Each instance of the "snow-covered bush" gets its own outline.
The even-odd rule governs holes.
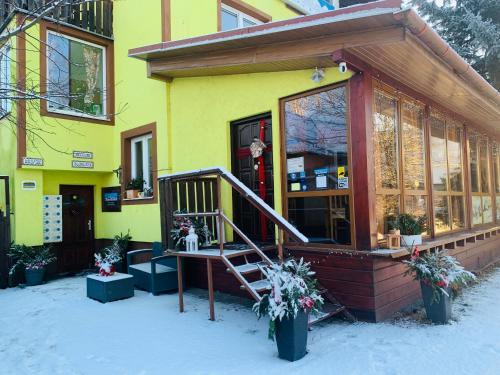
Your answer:
[[[442,294],[449,296],[448,289],[455,290],[476,279],[475,275],[470,272],[465,270],[459,263],[456,258],[445,254],[445,252],[441,252],[437,250],[433,253],[430,252],[420,256],[418,246],[412,249],[411,259],[403,261],[409,267],[405,274],[412,274],[415,280],[421,281],[433,289],[433,302],[439,302]]]
[[[27,270],[33,270],[42,269],[49,264],[55,261],[56,257],[52,253],[49,247],[36,248],[20,244],[12,244],[8,255],[16,261],[10,270],[11,276],[18,268],[23,267]]]
[[[115,264],[121,261],[121,249],[117,241],[114,241],[112,245],[104,249],[102,253],[98,253],[94,254],[95,260],[95,266],[99,267],[99,274],[102,276],[110,276],[115,273],[115,269],[114,264]]]
[[[280,321],[284,318],[295,318],[300,310],[307,312],[318,313],[323,303],[323,299],[318,293],[316,285],[316,281],[313,277],[315,273],[310,270],[310,263],[305,263],[302,258],[300,261],[290,260],[281,265],[263,266],[261,270],[271,285],[271,290],[269,294],[264,295],[262,299],[254,305],[253,309],[257,314],[259,318],[266,315],[270,316],[269,333],[269,338],[274,339],[276,320]]]

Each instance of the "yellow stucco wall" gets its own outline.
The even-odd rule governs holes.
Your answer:
[[[7,172],[12,175],[15,219],[14,238],[16,242],[33,245],[42,244],[42,194],[58,194],[60,184],[89,185],[94,187],[95,238],[110,238],[120,232],[130,231],[135,241],[156,241],[160,239],[160,216],[158,204],[123,206],[121,213],[101,213],[101,187],[119,185],[118,179],[112,171],[121,165],[120,132],[154,122],[157,124],[158,175],[183,170],[218,165],[230,168],[230,121],[266,112],[272,112],[274,145],[279,145],[279,98],[319,86],[310,80],[311,71],[254,74],[184,79],[177,79],[169,83],[146,78],[146,63],[127,57],[129,48],[160,42],[161,38],[160,0],[142,0],[139,8],[136,0],[124,0],[114,2],[115,96],[116,119],[115,126],[92,124],[75,120],[64,120],[40,116],[37,105],[29,106],[30,122],[48,130],[43,140],[31,136],[28,142],[28,156],[44,158],[44,167],[15,169],[15,151],[12,136],[8,139],[1,132],[0,155],[8,155],[12,168]],[[217,0],[172,0],[172,37],[176,39],[215,32],[217,25]],[[274,20],[297,16],[279,0],[247,0],[248,3],[272,15]],[[94,152],[94,170],[74,170],[71,166],[72,157],[70,153],[75,150]],[[38,84],[39,58],[35,47],[27,52],[28,83]],[[322,85],[345,79],[336,69],[329,69]],[[35,180],[39,186],[36,191],[23,191],[20,184],[25,180]],[[274,147],[275,176],[280,176],[279,147]],[[279,178],[275,178],[276,206],[281,209]],[[28,32],[36,38],[27,39],[36,46],[40,34],[37,26]],[[1,174],[6,159],[1,159],[0,170]],[[225,199],[230,199],[229,191],[225,190]]]
[[[172,139],[185,141],[173,142],[172,147],[174,172],[206,167],[221,166],[231,170],[231,153],[230,122],[248,117],[270,112],[272,116],[273,128],[273,145],[275,208],[281,213],[281,185],[280,181],[281,171],[280,166],[279,99],[287,96],[348,79],[351,73],[342,74],[336,68],[326,69],[325,79],[318,85],[311,80],[312,70],[250,74],[209,77],[175,79],[172,84],[171,94]],[[229,213],[232,206],[229,190],[227,187],[223,198]]]
[[[217,18],[218,4],[217,0],[171,0],[171,39],[175,40],[195,36],[208,34],[217,32]],[[282,0],[245,0],[246,3],[272,16],[272,20],[274,21],[296,17],[297,14],[288,8]]]

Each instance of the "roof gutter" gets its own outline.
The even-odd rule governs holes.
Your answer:
[[[497,105],[500,105],[500,93],[492,86],[478,73],[440,37],[438,33],[429,25],[412,9],[406,9],[394,13],[394,18],[398,21],[402,22],[410,31],[437,55],[452,67],[456,73],[458,75],[467,82],[473,85],[479,92],[487,97]]]

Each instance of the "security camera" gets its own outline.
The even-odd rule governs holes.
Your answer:
[[[338,68],[340,73],[346,73],[348,71],[347,64],[346,62],[340,62]]]

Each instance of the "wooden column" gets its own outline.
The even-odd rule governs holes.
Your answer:
[[[178,286],[179,306],[179,310],[181,313],[184,312],[183,291],[183,277],[182,260],[180,256],[177,256],[177,264],[178,282]]]
[[[354,75],[349,81],[349,105],[350,127],[351,157],[351,168],[350,172],[353,198],[351,204],[354,208],[353,212],[354,216],[355,248],[361,250],[373,249],[377,246],[375,206],[375,183],[373,147],[372,110],[373,92],[372,77],[370,72],[366,70]]]
[[[213,279],[212,266],[211,259],[207,258],[207,270],[208,286],[209,302],[210,316],[210,320],[213,321],[215,320],[214,303],[214,296]]]

